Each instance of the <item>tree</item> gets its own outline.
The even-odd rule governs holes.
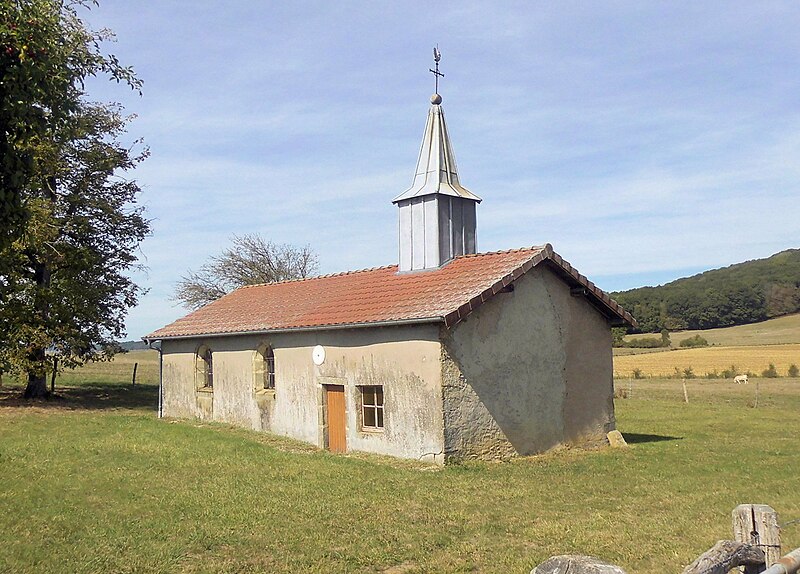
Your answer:
[[[83,4],[41,0],[2,0],[2,51],[12,59],[3,61],[4,72],[10,70],[9,80],[3,77],[2,112],[6,124],[3,145],[12,158],[3,157],[3,184],[14,179],[5,197],[15,194],[24,216],[16,219],[20,228],[0,242],[0,327],[0,365],[14,373],[27,373],[26,398],[47,397],[46,371],[50,363],[47,353],[57,353],[61,369],[112,356],[117,349],[114,341],[122,335],[125,311],[136,303],[141,290],[126,274],[137,262],[135,251],[150,229],[141,207],[136,205],[139,185],[123,176],[148,155],[146,148],[138,152],[119,142],[129,121],[119,106],[89,103],[84,96],[85,77],[104,73],[137,89],[140,84],[130,69],[121,67],[114,56],[102,55],[99,43],[110,35],[90,31],[83,25],[74,8]],[[26,93],[32,100],[12,102]]]
[[[38,142],[47,138],[52,131],[69,123],[80,104],[85,77],[104,74],[118,82],[123,81],[139,91],[141,84],[130,68],[121,66],[115,57],[103,55],[99,48],[100,42],[112,38],[109,31],[93,32],[85,28],[76,12],[76,7],[85,5],[82,1],[66,2],[51,0],[0,0],[0,248],[22,235],[28,211],[22,194],[36,171],[37,155],[35,151]]]
[[[305,278],[314,275],[318,268],[318,257],[308,245],[299,248],[288,244],[275,244],[256,234],[247,234],[240,236],[235,235],[231,238],[232,246],[226,249],[219,255],[214,256],[196,272],[190,272],[179,281],[176,287],[173,299],[191,309],[197,309],[242,286]]]

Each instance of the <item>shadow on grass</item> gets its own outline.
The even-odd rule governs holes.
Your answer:
[[[0,387],[0,407],[49,409],[58,410],[98,410],[123,409],[156,410],[158,401],[158,385],[137,385],[134,389],[129,385],[87,382],[79,385],[56,387],[55,393],[46,399],[27,400],[23,398],[24,386]]]
[[[666,435],[643,434],[633,433],[623,433],[623,437],[628,444],[634,444],[666,441],[683,440],[683,437],[677,437]]]

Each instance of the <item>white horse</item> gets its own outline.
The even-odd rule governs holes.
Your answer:
[[[739,375],[734,377],[734,382],[737,384],[748,384],[748,375],[744,374],[746,375]]]

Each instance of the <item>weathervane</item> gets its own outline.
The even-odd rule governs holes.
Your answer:
[[[441,58],[441,54],[438,49],[438,43],[433,49],[433,53],[435,64],[435,69],[429,69],[430,72],[434,74],[435,78],[435,94],[438,94],[438,83],[439,77],[444,77],[443,73],[439,72],[439,62]]]

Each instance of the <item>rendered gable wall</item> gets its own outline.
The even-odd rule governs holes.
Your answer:
[[[345,389],[347,440],[347,450],[374,452],[406,458],[443,462],[443,429],[441,405],[441,378],[439,330],[436,325],[371,328],[221,337],[210,337],[163,341],[163,407],[165,416],[213,420],[284,435],[325,447],[324,385],[343,385]],[[385,426],[383,431],[363,432],[360,427],[359,385],[383,385],[385,400]],[[253,365],[256,349],[264,343],[272,345],[275,357],[276,391],[256,390]],[[200,344],[208,345],[213,351],[214,391],[197,390],[195,379],[195,352]],[[321,344],[327,353],[324,363],[317,367],[312,360],[312,349]]]
[[[539,453],[561,444],[603,444],[607,432],[615,427],[613,404],[613,375],[610,325],[583,297],[573,297],[568,286],[543,264],[514,282],[514,292],[498,294],[449,332],[443,330],[442,363],[443,407],[445,431],[445,457],[454,459],[469,458],[495,459]]]

